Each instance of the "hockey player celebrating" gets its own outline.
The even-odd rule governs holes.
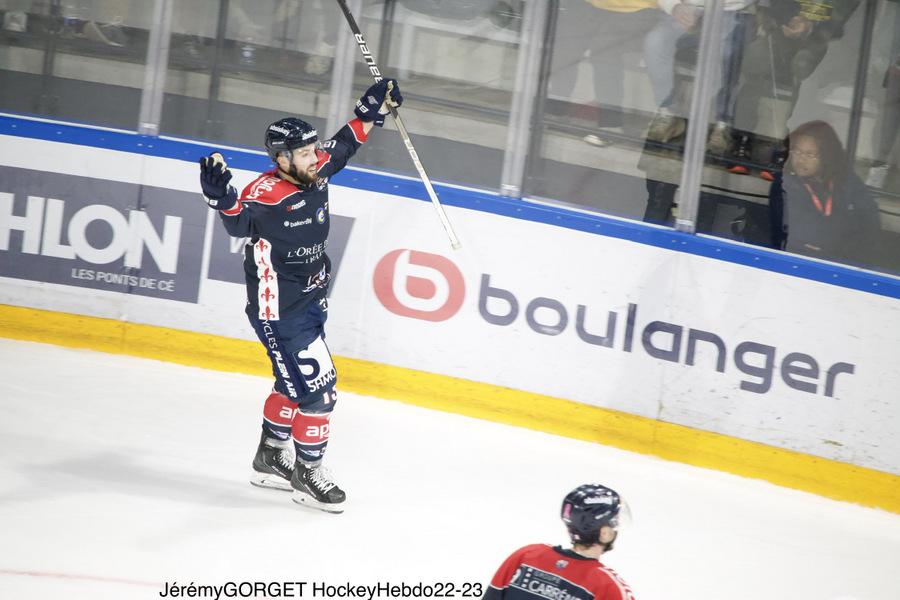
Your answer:
[[[330,278],[330,261],[326,253],[329,224],[328,179],[343,168],[367,138],[372,126],[382,126],[390,107],[399,107],[403,100],[396,80],[384,80],[371,86],[355,105],[355,117],[328,140],[320,143],[316,129],[300,118],[286,117],[267,126],[264,143],[275,168],[259,175],[239,194],[229,183],[233,176],[218,153],[200,159],[200,182],[207,204],[218,212],[229,235],[249,238],[243,252],[247,295],[246,315],[271,359],[275,384],[263,407],[262,436],[253,461],[252,485],[294,492],[293,501],[332,513],[342,513],[346,495],[321,464],[329,436],[329,420],[336,401],[336,372],[325,339],[324,325],[327,317],[327,290]]]
[[[602,485],[584,484],[570,492],[563,500],[561,516],[568,530],[572,543],[571,549],[540,544],[526,546],[514,552],[499,568],[484,596],[484,600],[532,600],[536,598],[568,598],[580,600],[635,600],[627,584],[611,569],[598,562],[601,556],[613,548],[620,519],[627,514],[627,507],[616,492]]]

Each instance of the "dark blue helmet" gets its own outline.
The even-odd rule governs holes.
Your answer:
[[[561,517],[569,532],[572,542],[585,545],[598,544],[600,528],[607,525],[615,529],[618,525],[618,519],[621,507],[621,499],[617,492],[602,485],[596,484],[586,484],[578,487],[565,496],[561,510]]]
[[[288,117],[275,122],[268,126],[265,136],[265,146],[270,157],[274,161],[281,152],[289,151],[318,142],[318,137],[316,129],[308,123],[298,118]]]

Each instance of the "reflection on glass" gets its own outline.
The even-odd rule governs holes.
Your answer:
[[[699,76],[704,78],[714,92],[696,225],[697,231],[866,268],[900,273],[900,206],[893,166],[900,114],[900,7],[894,0],[868,4],[862,11],[858,0],[792,1],[758,1],[730,11],[725,3],[721,71],[693,74],[683,59],[696,45],[696,20],[681,21],[676,9],[647,36],[646,56],[673,56],[673,79],[666,79],[652,67],[648,69],[659,109],[649,127],[647,139],[638,167],[646,173],[647,197],[643,220],[672,225],[677,206],[684,138],[686,103]],[[868,189],[856,173],[864,174]]]
[[[689,108],[700,83],[712,93],[696,230],[718,236],[900,273],[900,172],[897,167],[900,126],[900,2],[890,0],[722,0],[720,52],[709,72],[697,72],[705,4],[704,0],[550,0],[531,12],[538,25],[523,28],[524,14],[538,5],[519,0],[362,0],[356,16],[383,73],[399,78],[408,100],[403,113],[421,159],[434,179],[498,189],[524,35],[542,36],[543,59],[532,74],[539,89],[529,135],[523,194],[655,223],[671,224],[677,208]],[[333,105],[332,87],[353,86],[351,98],[370,85],[370,74],[353,47],[354,73],[338,82],[335,49],[348,28],[334,0],[180,0],[174,1],[160,132],[257,148],[260,127],[286,115],[301,115],[322,129]],[[0,110],[45,115],[129,129],[136,129],[153,22],[153,2],[142,0],[0,0]],[[874,226],[876,233],[847,250],[815,242],[791,207],[815,207],[815,201],[795,203],[792,198],[809,191],[795,180],[803,177],[824,208],[831,192],[833,214],[806,218],[822,235],[848,220],[837,218],[845,195],[856,193],[856,172],[869,188],[854,207],[854,219],[878,207],[877,218],[846,233]],[[788,131],[815,120],[827,123],[849,156],[836,161],[850,165],[846,175],[828,180],[832,167],[815,176],[801,175],[802,165],[822,149],[789,148]],[[385,135],[360,150],[359,163],[411,174],[415,172],[399,136]],[[780,237],[774,238],[771,215],[781,215]],[[808,137],[828,146],[825,135]]]
[[[462,183],[499,190],[519,50],[523,0],[463,0],[451,2],[439,0],[366,0],[356,18],[382,73],[398,79],[407,99],[403,112],[403,121],[411,134],[417,151],[430,177],[436,180]],[[359,153],[359,162],[396,172],[415,175],[416,171],[399,135],[382,135],[366,144]],[[354,93],[360,93],[372,84],[372,76],[354,47],[355,70],[353,81]],[[394,127],[389,119],[386,128]]]
[[[881,38],[886,38],[886,52],[883,56],[875,55],[875,60],[882,59],[886,66],[882,71],[875,71],[874,76],[883,89],[873,128],[874,132],[873,139],[874,155],[866,177],[866,185],[876,189],[900,193],[900,181],[896,176],[896,170],[892,168],[892,158],[896,161],[898,141],[900,137],[900,3],[895,2],[885,5],[884,21],[886,30]],[[881,39],[875,39],[872,45],[876,46]]]
[[[659,109],[646,135],[650,141],[665,143],[680,137],[685,131],[690,92],[686,85],[676,90],[675,79],[676,57],[681,57],[681,63],[694,63],[695,59],[684,60],[685,55],[695,56],[699,47],[704,2],[694,0],[672,4],[670,13],[647,37],[645,44],[645,55],[655,100]],[[716,91],[714,98],[714,126],[709,137],[707,149],[710,154],[720,156],[730,150],[735,100],[746,37],[752,29],[754,22],[747,9],[753,4],[752,0],[731,0],[725,3],[722,30],[722,53],[715,72],[711,74],[711,85]]]
[[[861,4],[858,0],[835,0],[827,2],[760,2],[757,12],[758,30],[746,48],[736,115],[735,149],[726,164],[729,173],[747,175],[742,183],[731,182],[725,186],[731,193],[740,186],[747,193],[730,217],[733,235],[715,230],[716,234],[808,256],[887,272],[900,272],[900,223],[894,215],[900,203],[891,193],[891,154],[897,138],[898,86],[892,69],[897,56],[900,18],[896,1]],[[761,178],[772,182],[764,200],[753,183]],[[718,221],[727,209],[721,201],[716,207]]]
[[[151,25],[152,3],[138,0],[2,0],[0,4],[2,23],[0,30],[0,109],[70,119],[108,126],[135,129],[137,125],[147,48],[147,31]]]
[[[859,0],[804,1],[771,2],[760,6],[757,14],[758,32],[755,38],[748,44],[741,91],[742,125],[728,168],[732,173],[747,174],[757,171],[760,176],[770,181],[783,166],[786,155],[787,122],[793,113],[799,99],[801,86],[821,64],[831,43],[841,38],[847,21],[859,4]]]
[[[655,0],[559,0],[549,20],[553,26],[545,43],[549,59],[545,61],[545,91],[539,104],[538,125],[530,151],[525,186],[526,195],[590,207],[609,213],[639,218],[643,211],[644,185],[638,165],[649,115],[655,110],[645,51],[645,39],[667,15]]]
[[[704,16],[703,1],[691,0],[685,2],[663,3],[669,15],[648,35],[645,45],[645,55],[658,108],[649,126],[643,155],[639,166],[646,174],[647,198],[643,221],[671,225],[674,221],[676,206],[676,192],[679,187],[687,122],[694,84],[698,76],[704,76],[713,93],[712,122],[706,144],[707,161],[716,166],[725,166],[733,146],[736,99],[747,41],[755,31],[754,4],[753,0],[730,0],[725,3],[720,31],[721,51],[712,73],[698,74],[693,67],[697,59]],[[716,208],[721,199],[714,194],[703,192],[696,227],[700,232],[714,232]],[[727,184],[720,174],[714,174],[715,187],[720,188]]]
[[[661,18],[655,1],[614,2],[575,0],[563,0],[560,4],[549,86],[549,93],[554,97],[571,99],[586,92],[590,94],[586,99],[592,104],[599,105],[599,110],[595,110],[596,130],[583,138],[587,142],[600,147],[612,144],[623,137],[624,115],[627,109],[625,102],[625,58],[627,53],[640,51],[644,38]],[[576,91],[581,61],[586,56],[590,67],[591,85],[589,90],[582,85],[583,91]]]
[[[126,46],[130,40],[124,29],[127,23],[134,27],[131,2],[120,0],[64,0],[61,11],[63,20],[61,36],[71,38],[84,38],[97,42],[106,46],[120,48]]]
[[[338,37],[350,32],[336,1],[330,0],[196,0],[175,4],[162,128],[165,133],[227,141],[232,144],[259,146],[259,128],[286,115],[300,115],[322,130],[332,107],[332,85],[343,87],[346,81],[331,81],[345,71],[334,64]],[[404,109],[404,121],[414,137],[418,154],[434,179],[498,188],[518,54],[522,0],[471,0],[451,3],[426,0],[380,0],[362,2],[355,16],[383,74],[399,79],[411,102]],[[385,135],[364,146],[356,162],[408,173],[416,173],[399,135]],[[348,58],[355,66],[352,95],[363,92],[373,81],[355,45],[348,41]],[[349,102],[343,96],[334,102]]]
[[[161,130],[168,134],[217,140],[232,144],[256,147],[260,144],[259,131],[269,123],[286,116],[301,116],[319,128],[324,127],[331,96],[331,76],[337,32],[340,24],[337,3],[324,0],[193,0],[175,3]]]

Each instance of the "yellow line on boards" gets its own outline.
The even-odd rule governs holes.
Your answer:
[[[709,432],[565,400],[461,379],[345,357],[335,357],[342,389],[354,393],[378,397],[598,443],[692,465],[719,470],[825,496],[900,513],[900,476]],[[94,317],[0,305],[0,337],[18,339],[148,358],[209,369],[229,371],[271,377],[271,366],[260,343]]]

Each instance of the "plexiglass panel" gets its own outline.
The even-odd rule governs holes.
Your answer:
[[[388,0],[379,3],[365,0],[361,16],[356,17],[382,72],[399,80],[406,99],[403,118],[428,173],[434,179],[475,185],[496,190],[499,186],[518,56],[523,6],[521,0],[467,0],[455,2],[432,0]],[[372,165],[411,174],[416,172],[398,134],[374,136],[361,152],[360,160]],[[373,82],[360,53],[354,50],[356,65],[353,82],[355,95],[360,93]],[[386,129],[394,128],[389,120]]]
[[[302,116],[318,127],[324,127],[331,98],[331,73],[334,56],[334,33],[339,13],[336,2],[317,0],[194,0],[175,2],[161,129],[166,134],[215,140],[251,147],[260,147],[267,124],[284,116]]]
[[[675,191],[681,175],[687,117],[694,86],[703,7],[676,5],[674,12],[661,10],[656,0],[635,1],[575,0],[554,0],[551,4],[545,47],[547,52],[542,69],[542,88],[537,111],[526,180],[526,194],[626,217],[670,224],[673,215]]]
[[[733,215],[733,235],[739,239],[801,255],[888,272],[900,272],[900,218],[896,156],[900,102],[900,11],[896,1],[835,0],[827,2],[774,2],[757,6],[755,34],[748,41],[740,76],[736,124],[726,165],[729,172],[753,183],[753,197],[728,216]]]
[[[3,17],[0,32],[0,110],[39,115],[127,129],[136,129],[140,104],[153,2],[139,0],[1,0],[0,7]]]
[[[900,7],[896,0],[725,0],[719,4],[692,0],[349,0],[382,74],[399,79],[406,101],[402,114],[424,165],[433,179],[466,184],[614,215],[665,225],[686,219],[698,232],[840,263],[894,273],[900,271],[900,179],[897,140],[900,129]],[[147,131],[260,149],[265,125],[285,115],[300,115],[321,129],[351,116],[354,100],[371,84],[371,74],[353,42],[338,3],[331,0],[171,0],[171,19],[159,19],[164,0],[0,0],[0,110],[129,129]],[[391,121],[360,150],[355,163],[415,175],[416,171]],[[154,85],[164,86],[161,118],[156,103],[148,100],[139,120],[143,92],[152,101]],[[684,174],[696,173],[701,187],[695,195],[683,183]],[[158,63],[167,65],[164,81],[152,76]],[[168,31],[168,47],[153,42]]]

